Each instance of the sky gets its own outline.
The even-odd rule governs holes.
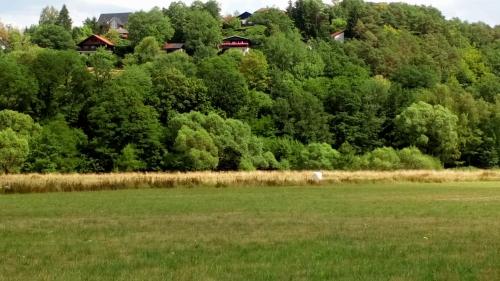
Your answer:
[[[141,10],[148,10],[155,6],[166,7],[170,4],[171,0],[0,0],[0,21],[4,23],[19,27],[29,26],[38,22],[39,14],[43,7],[51,5],[59,9],[65,3],[70,11],[70,15],[73,19],[74,25],[81,25],[84,19],[88,17],[98,17],[100,13],[127,12],[131,12]],[[467,0],[401,0],[404,2],[422,5],[430,5],[440,9],[447,18],[451,18],[455,17],[472,22],[482,21],[492,25],[500,25],[500,1],[496,0],[477,0],[473,1]],[[232,14],[236,11],[242,12],[247,11],[252,12],[263,7],[274,7],[285,8],[289,0],[219,0],[223,14]],[[402,2],[391,0],[370,0],[370,2]],[[193,1],[187,0],[186,3],[190,3]]]

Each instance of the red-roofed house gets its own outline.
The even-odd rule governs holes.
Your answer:
[[[78,44],[78,51],[82,54],[89,54],[95,52],[98,48],[103,47],[108,50],[112,52],[114,49],[115,45],[110,41],[104,37],[95,34],[90,36]]]

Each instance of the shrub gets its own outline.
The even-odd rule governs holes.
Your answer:
[[[364,169],[377,170],[394,170],[399,169],[400,165],[400,159],[397,151],[392,148],[388,147],[384,147],[382,148],[378,148],[373,151],[368,153],[362,157],[366,159],[368,166]]]
[[[410,147],[400,150],[398,153],[401,162],[399,167],[402,169],[414,170],[419,169],[431,169],[438,170],[444,168],[440,160],[431,156],[423,154],[418,148],[414,147]]]

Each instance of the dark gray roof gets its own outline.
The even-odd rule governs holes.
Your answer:
[[[249,18],[253,15],[252,14],[248,12],[245,12],[243,13],[236,18],[238,18],[242,20],[244,20]]]
[[[98,23],[102,25],[104,24],[108,24],[113,18],[116,18],[118,22],[118,24],[125,25],[129,22],[128,21],[129,15],[132,13],[111,13],[107,14],[102,14],[99,16]]]

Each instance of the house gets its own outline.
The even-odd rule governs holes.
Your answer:
[[[98,48],[103,47],[107,50],[113,52],[115,46],[112,42],[105,38],[101,36],[97,35],[91,35],[77,45],[79,53],[84,54],[90,54],[95,52]]]
[[[339,32],[331,33],[331,38],[336,41],[340,42],[344,42],[345,40],[345,31],[337,31]]]
[[[162,49],[168,53],[179,52],[184,52],[184,43],[165,43]]]
[[[243,54],[247,54],[250,50],[251,44],[252,46],[251,40],[248,39],[243,37],[237,36],[232,36],[230,37],[224,38],[222,43],[219,47],[222,53],[230,49],[237,49],[242,50]]]
[[[241,25],[244,26],[248,26],[253,24],[249,21],[249,20],[253,13],[245,12],[236,17],[241,21]]]
[[[125,39],[128,38],[128,32],[125,28],[128,23],[128,20],[131,13],[111,13],[107,14],[101,14],[99,17],[98,22],[97,22],[99,26],[108,28],[114,30],[116,30],[120,35],[120,37]]]

